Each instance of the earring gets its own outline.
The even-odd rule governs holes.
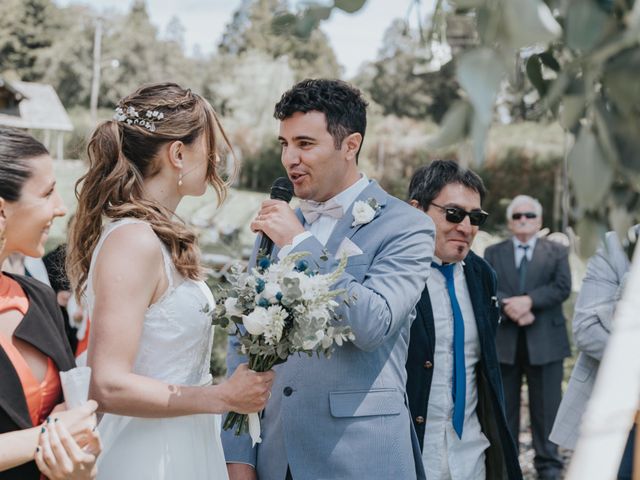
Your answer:
[[[178,180],[178,187],[181,187],[183,183],[182,180],[182,179],[184,176],[185,175],[181,172],[179,175]]]

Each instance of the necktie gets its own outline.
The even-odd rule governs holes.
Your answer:
[[[452,420],[453,426],[459,438],[462,437],[464,417],[466,390],[466,376],[464,342],[464,322],[462,314],[455,291],[454,278],[454,274],[455,264],[439,265],[432,262],[432,267],[436,268],[442,273],[445,278],[452,309],[453,317],[453,342],[454,364],[453,372],[452,393],[454,404],[453,415]]]
[[[528,250],[530,245],[518,245],[518,248],[523,250],[524,254],[521,260],[518,268],[519,276],[519,290],[520,294],[525,293],[526,281],[526,277],[527,269],[529,261],[527,255]]]
[[[309,200],[304,200],[300,202],[300,208],[307,224],[313,224],[320,216],[324,215],[339,219],[343,217],[344,213],[341,205],[338,204],[333,198],[325,202],[322,203]]]

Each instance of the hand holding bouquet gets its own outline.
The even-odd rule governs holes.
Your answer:
[[[239,338],[241,353],[248,356],[250,369],[260,372],[267,371],[277,364],[283,362],[294,353],[304,353],[310,356],[314,354],[330,357],[335,344],[339,346],[355,339],[350,327],[337,325],[340,320],[335,311],[339,304],[337,298],[345,294],[345,290],[332,290],[333,286],[345,270],[347,259],[343,258],[335,271],[321,275],[311,268],[305,258],[309,253],[302,252],[289,255],[277,263],[272,263],[265,256],[259,260],[257,268],[247,275],[234,270],[231,276],[231,285],[224,303],[219,302],[212,321]],[[255,443],[259,443],[259,422],[257,414],[243,415],[232,412],[224,420],[223,428],[227,430],[235,427],[236,436],[249,430]]]

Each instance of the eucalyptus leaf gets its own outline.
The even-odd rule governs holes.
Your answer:
[[[579,206],[587,210],[592,210],[602,205],[604,199],[608,192],[614,177],[614,168],[606,159],[596,136],[588,126],[583,126],[580,130],[577,141],[570,152],[568,157],[570,177]]]
[[[542,98],[546,93],[549,86],[544,79],[542,73],[542,63],[539,54],[535,54],[530,56],[527,60],[525,68],[526,70],[527,76],[532,84],[536,89]]]
[[[340,9],[348,13],[353,13],[359,10],[363,7],[367,0],[335,0],[334,3],[335,7]]]
[[[560,113],[559,117],[559,121],[562,127],[566,130],[572,130],[583,116],[585,109],[585,99],[584,95],[565,95],[562,100]]]
[[[566,29],[566,43],[569,48],[585,52],[592,50],[595,46],[599,44],[606,33],[606,25],[609,17],[597,4],[594,0],[571,0],[567,13],[565,21]]]
[[[487,48],[478,48],[460,55],[457,66],[457,77],[460,84],[467,92],[476,114],[481,122],[488,124],[491,122],[495,100],[506,71],[503,63],[494,50]]]
[[[471,120],[473,112],[473,108],[469,102],[465,100],[458,100],[448,110],[443,119],[440,129],[433,139],[429,139],[428,146],[431,148],[440,148],[454,144],[464,139],[468,134]]]
[[[467,9],[480,7],[486,4],[488,0],[448,0],[451,5],[457,9]]]
[[[559,72],[561,68],[558,62],[550,51],[546,51],[539,54],[539,57],[542,63],[547,67],[556,72]]]
[[[553,16],[548,6],[541,0],[505,0],[503,3],[504,25],[508,33],[507,41],[514,49],[518,49],[537,44],[546,44],[555,40],[561,36],[562,32],[562,28]]]
[[[611,130],[612,124],[612,115],[608,112],[605,104],[600,100],[595,102],[593,110],[596,133],[604,154],[608,161],[614,165],[619,163],[619,156]]]
[[[474,112],[471,125],[471,137],[474,159],[477,166],[481,166],[484,163],[486,142],[490,124],[483,121]]]
[[[593,254],[607,231],[607,227],[603,222],[586,215],[585,217],[579,219],[576,225],[576,231],[580,241],[580,253],[583,258],[587,258]]]

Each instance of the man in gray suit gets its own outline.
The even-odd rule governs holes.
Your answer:
[[[550,437],[551,441],[567,449],[575,449],[584,413],[593,389],[599,365],[609,338],[616,306],[622,295],[630,263],[627,255],[616,233],[612,231],[605,235],[604,243],[588,262],[586,275],[576,302],[573,323],[573,332],[576,345],[580,352],[556,417]],[[633,431],[627,443],[617,478],[621,480],[630,480],[634,438]],[[636,225],[632,230],[636,237],[640,225]]]
[[[548,439],[561,398],[561,384],[563,376],[563,359],[571,354],[562,306],[563,301],[567,299],[571,291],[571,278],[568,260],[568,250],[564,246],[536,236],[542,225],[542,207],[536,199],[525,195],[520,195],[514,198],[507,209],[507,221],[513,237],[488,248],[485,253],[485,258],[495,269],[498,281],[498,297],[501,303],[504,318],[498,329],[496,341],[504,388],[507,419],[513,436],[518,443],[520,416],[520,401],[522,378],[526,374],[529,394],[529,407],[534,448],[535,452],[534,464],[540,479],[560,479],[563,465],[556,446]]]
[[[334,286],[357,298],[353,307],[339,307],[344,323],[352,327],[355,341],[338,348],[330,359],[294,356],[274,369],[277,373],[270,400],[262,416],[262,442],[253,449],[249,436],[236,436],[230,431],[222,433],[230,480],[259,478],[263,480],[380,479],[410,480],[424,477],[419,447],[406,402],[406,362],[410,327],[415,314],[415,306],[426,283],[434,247],[434,226],[429,217],[383,191],[375,181],[370,181],[358,171],[357,160],[366,128],[366,104],[359,91],[344,82],[331,80],[305,80],[286,92],[276,106],[275,115],[280,121],[279,139],[282,146],[282,162],[301,202],[301,210],[294,211],[288,204],[277,200],[266,200],[251,228],[268,235],[278,247],[272,257],[279,258],[290,252],[310,252],[310,263],[319,265],[321,272],[334,270],[343,254],[349,256],[346,271]],[[230,374],[242,360],[234,337],[228,347],[228,369]]]

